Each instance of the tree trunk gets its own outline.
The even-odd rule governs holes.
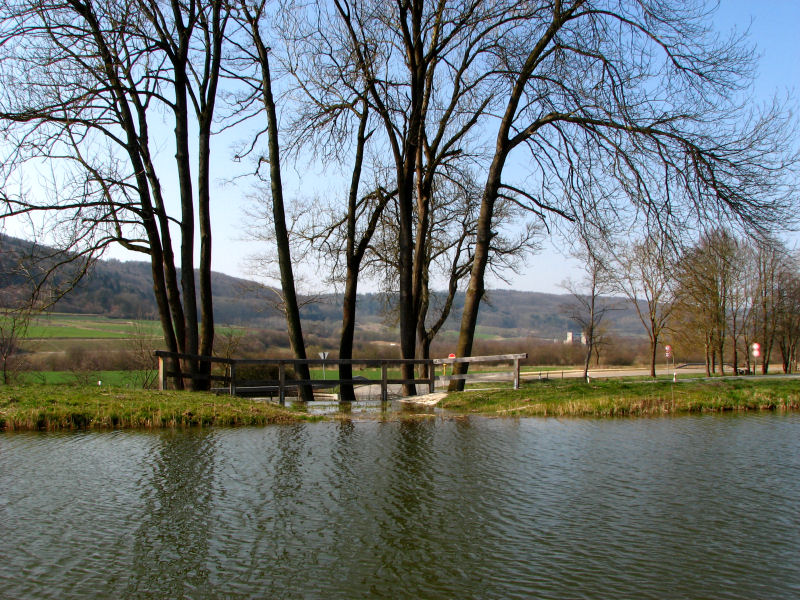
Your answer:
[[[199,353],[203,356],[213,356],[214,331],[213,299],[211,276],[212,238],[210,211],[210,186],[209,182],[210,174],[210,130],[201,130],[198,166],[199,177],[198,194],[198,212],[200,231],[200,262],[199,266],[201,321],[200,328],[200,344]],[[202,389],[210,389],[211,362],[205,361],[199,365],[200,374],[204,378],[198,383],[202,384]]]
[[[584,362],[583,377],[584,381],[588,381],[588,374],[590,363],[591,356],[593,348],[593,344],[589,341],[587,341],[587,349]]]
[[[273,217],[284,305],[290,343],[296,359],[306,360],[306,354],[302,330],[300,314],[295,288],[288,233],[286,225],[279,155],[279,144],[277,126],[277,119],[271,85],[271,77],[269,68],[268,51],[261,41],[257,31],[257,24],[254,24],[254,35],[262,65],[263,102],[267,113],[270,177]],[[302,385],[300,389],[300,396],[303,401],[313,400],[313,392],[310,385]],[[296,372],[300,379],[310,380],[308,364],[298,364]]]
[[[357,272],[353,272],[348,265],[343,298],[342,329],[340,341],[339,354],[339,359],[351,359],[353,352],[354,335],[356,316],[357,288]],[[355,400],[354,388],[352,384],[340,384],[340,400],[348,402]],[[339,379],[352,379],[353,373],[351,364],[339,364]]]
[[[174,113],[175,117],[175,125],[176,161],[179,184],[181,208],[181,251],[181,286],[185,327],[185,354],[199,355],[198,320],[194,267],[194,206],[191,177],[189,143],[188,108],[186,93],[186,63],[185,58],[176,60],[175,69],[175,88],[176,96]],[[190,387],[195,390],[199,383],[196,377],[198,373],[196,360],[187,360],[190,379]]]
[[[364,98],[357,136],[356,154],[351,179],[348,201],[346,252],[346,275],[342,313],[342,327],[339,354],[339,359],[353,359],[354,334],[356,318],[358,281],[360,266],[368,244],[374,232],[378,216],[385,205],[383,199],[376,208],[367,228],[358,244],[356,242],[356,222],[358,215],[358,198],[362,169],[368,117],[368,103]],[[340,384],[340,401],[350,402],[355,400],[354,388],[352,384]],[[339,379],[352,379],[353,373],[351,364],[339,364]]]
[[[658,342],[657,338],[653,338],[651,341],[650,371],[650,378],[656,378],[656,366],[658,346]]]
[[[497,151],[487,178],[487,182],[482,199],[480,212],[476,228],[476,239],[472,269],[466,293],[456,354],[458,358],[471,356],[480,304],[485,292],[484,280],[490,247],[490,243],[493,236],[491,229],[494,206],[499,190],[501,177],[506,155],[503,151]],[[459,379],[451,382],[448,389],[460,391],[464,389],[465,380]],[[466,374],[468,370],[468,363],[456,363],[454,367],[454,374]]]
[[[406,189],[398,189],[399,207],[399,297],[400,339],[401,359],[413,359],[415,355],[417,318],[413,293],[413,220],[411,206],[410,189],[406,186],[402,186]],[[403,364],[401,368],[401,379],[414,379],[414,364]],[[404,396],[411,396],[416,395],[415,384],[407,383],[402,386]]]

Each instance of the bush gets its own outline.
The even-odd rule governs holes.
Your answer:
[[[277,381],[279,378],[279,369],[278,365],[272,364],[249,364],[237,366],[236,373],[237,382],[249,382],[256,383],[270,381]],[[296,375],[295,370],[288,366],[285,370],[286,380],[296,379]]]

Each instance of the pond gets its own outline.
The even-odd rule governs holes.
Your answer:
[[[404,421],[352,420],[260,428],[175,431],[0,435],[0,522],[3,538],[0,565],[0,596],[10,598],[358,598],[798,598],[800,593],[800,414],[760,414],[619,420],[498,419],[431,417]]]

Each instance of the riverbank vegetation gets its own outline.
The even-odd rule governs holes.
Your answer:
[[[463,413],[497,416],[599,416],[650,416],[699,412],[743,411],[754,410],[800,410],[800,381],[793,379],[766,378],[760,380],[731,378],[713,380],[697,379],[679,380],[676,384],[669,380],[595,380],[588,384],[580,380],[551,380],[525,384],[521,389],[477,390],[448,395],[439,405],[446,410]]]
[[[781,410],[800,410],[800,380],[778,378],[750,379],[735,378],[708,380],[699,378],[680,380],[675,384],[670,380],[623,379],[595,380],[588,384],[578,379],[548,380],[525,383],[521,389],[489,389],[450,393],[437,404],[449,413],[506,417],[533,416],[582,417],[653,416],[707,412]],[[236,426],[258,426],[299,422],[324,418],[303,411],[284,408],[268,402],[188,391],[160,391],[79,385],[52,385],[27,384],[0,387],[0,430],[55,430]]]
[[[257,426],[289,423],[317,418],[304,413],[283,408],[267,402],[194,392],[162,391],[69,385],[21,385],[0,387],[0,430],[54,430],[87,429],[162,428],[196,426]]]

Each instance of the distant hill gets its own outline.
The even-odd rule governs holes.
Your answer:
[[[149,262],[99,260],[88,276],[71,292],[55,305],[55,312],[94,314],[124,318],[157,318],[157,310],[153,293]],[[564,339],[567,331],[579,332],[579,327],[563,315],[563,306],[570,301],[571,296],[509,290],[489,290],[480,310],[478,325],[480,335],[488,337],[536,337],[548,339]],[[273,304],[277,296],[270,288],[252,281],[214,272],[212,278],[216,323],[266,329],[283,329],[285,325],[282,314]],[[341,317],[341,299],[337,294],[324,294],[316,302],[304,305],[301,312],[309,332],[329,336],[337,334]],[[382,294],[360,294],[358,302],[359,327],[363,332],[371,331],[379,338],[385,336],[388,325],[384,312],[389,300]],[[609,313],[607,318],[610,330],[618,335],[639,337],[645,333],[631,305],[620,298],[608,298],[604,301],[621,308]],[[15,256],[25,252],[31,243],[2,235],[0,239],[0,272],[7,274],[14,266]],[[444,331],[458,331],[464,295],[459,293]],[[11,278],[0,275],[0,286],[8,284]]]

